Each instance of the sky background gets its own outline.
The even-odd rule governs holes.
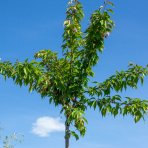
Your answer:
[[[0,0],[0,57],[2,61],[9,60],[13,62],[17,59],[21,61],[27,58],[32,59],[34,54],[41,49],[51,49],[55,51],[61,52],[62,37],[63,29],[63,22],[65,18],[65,11],[68,0],[27,0],[23,1],[17,0]],[[59,114],[60,109],[48,104],[48,99],[41,99],[40,95],[34,92],[29,94],[26,87],[19,88],[21,87],[14,85],[11,80],[4,81],[2,77],[0,77],[0,125],[3,129],[2,134],[5,135],[15,132],[22,134],[24,137],[21,144],[16,144],[15,148],[64,148],[64,138],[63,125],[64,121],[63,116]],[[96,72],[94,80],[101,81],[105,80],[109,76],[115,73],[116,70],[126,70],[129,62],[133,62],[144,66],[144,65],[148,64],[148,17],[148,1],[144,0],[138,1],[133,1],[125,0],[123,1],[115,1],[115,5],[113,18],[116,23],[115,29],[110,36],[105,42],[105,48],[103,53],[100,57],[100,61],[97,66],[94,67],[94,71]],[[131,117],[124,117],[119,116],[115,119],[111,116],[106,116],[106,118],[102,118],[98,111],[87,110],[86,115],[88,119],[87,132],[85,137],[76,142],[72,137],[70,143],[70,148],[133,148],[147,148],[148,134],[147,136],[148,126],[148,117],[146,116],[145,120],[135,124]],[[89,17],[92,11],[100,7],[100,0],[81,0],[84,6],[85,13],[85,17],[82,23],[85,30],[89,22]],[[130,89],[122,94],[124,96],[139,97],[143,99],[148,99],[148,78],[145,79],[145,84],[137,90]],[[53,123],[57,127],[53,127]]]

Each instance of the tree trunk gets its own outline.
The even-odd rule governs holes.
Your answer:
[[[69,146],[70,132],[69,128],[70,126],[68,122],[67,123],[67,119],[66,118],[65,125],[65,148],[71,148]]]

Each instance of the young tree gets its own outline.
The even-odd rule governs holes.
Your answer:
[[[22,140],[22,135],[16,133],[10,134],[12,135],[2,136],[1,132],[0,134],[0,148],[14,148],[14,147],[17,141],[18,142],[20,143]]]
[[[114,22],[111,20],[111,16],[113,3],[106,0],[104,1],[104,5],[94,11],[90,18],[90,23],[85,32],[82,32],[81,27],[81,21],[84,15],[82,5],[78,0],[72,0],[68,3],[68,7],[66,13],[66,19],[64,23],[63,43],[62,48],[63,57],[59,59],[57,54],[48,49],[41,50],[34,55],[35,60],[31,61],[26,60],[23,62],[12,63],[8,61],[0,62],[0,74],[4,76],[4,78],[12,78],[15,83],[20,86],[24,85],[29,87],[29,91],[35,91],[41,94],[41,97],[48,97],[50,102],[55,104],[55,106],[61,106],[61,113],[64,113],[65,117],[65,148],[69,148],[69,139],[72,134],[77,140],[79,137],[78,133],[69,129],[72,124],[80,134],[81,136],[85,136],[86,129],[85,125],[88,121],[85,117],[85,112],[88,107],[99,109],[104,118],[108,112],[109,113],[114,116],[120,114],[124,116],[127,115],[132,115],[136,123],[137,122],[144,117],[148,109],[148,101],[137,98],[125,97],[127,98],[121,98],[120,93],[121,92],[129,87],[136,89],[139,81],[143,84],[144,77],[148,75],[148,67],[143,67],[136,64],[130,64],[128,69],[125,71],[118,71],[103,82],[93,82],[93,85],[90,84],[91,79],[94,75],[92,69],[98,62],[99,58],[98,54],[103,52],[105,38],[108,37],[114,26]],[[114,91],[118,94],[112,96],[110,92]]]

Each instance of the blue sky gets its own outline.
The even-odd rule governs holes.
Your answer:
[[[34,53],[42,49],[51,49],[55,51],[61,52],[61,48],[63,28],[63,23],[65,16],[65,9],[68,1],[64,0],[63,1],[57,0],[52,1],[48,0],[27,0],[23,1],[17,0],[9,1],[11,0],[0,0],[0,56],[2,60],[11,60],[13,63],[17,58],[21,61],[27,58],[32,59]],[[13,84],[11,80],[4,81],[0,76],[0,126],[4,129],[2,133],[7,134],[15,132],[23,134],[24,136],[22,143],[15,146],[17,148],[50,148],[48,147],[60,148],[64,148],[64,133],[62,128],[58,131],[50,133],[46,138],[45,136],[39,137],[38,135],[31,132],[34,126],[39,131],[44,125],[44,121],[54,125],[56,120],[57,126],[61,125],[64,121],[62,116],[59,113],[60,108],[56,108],[48,103],[48,99],[42,100],[39,95],[34,92],[30,94],[25,86],[21,88]],[[148,64],[148,37],[147,39],[148,31],[147,27],[148,25],[148,12],[147,7],[148,3],[146,0],[134,1],[123,0],[125,1],[115,1],[115,7],[114,9],[115,13],[113,17],[116,23],[116,27],[108,39],[106,39],[104,53],[100,57],[100,61],[94,69],[96,73],[95,80],[101,81],[105,80],[108,76],[112,75],[116,70],[127,69],[127,66],[130,61],[142,65]],[[122,117],[120,116],[114,119],[113,117],[109,116],[102,118],[98,111],[87,110],[86,116],[88,119],[87,131],[86,136],[77,142],[73,139],[71,139],[71,148],[125,148],[147,148],[147,142],[148,138],[147,134],[148,128],[148,117],[145,121],[141,121],[135,125],[131,117]],[[99,8],[100,4],[100,0],[80,0],[84,4],[85,16],[82,24],[84,29],[88,24],[88,19],[92,10]],[[148,78],[145,79],[145,84],[137,90],[132,90],[130,89],[126,92],[124,92],[124,96],[139,97],[143,99],[148,99]],[[53,131],[48,127],[46,127],[47,133]],[[54,122],[49,119],[56,119]]]

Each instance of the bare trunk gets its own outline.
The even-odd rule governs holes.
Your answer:
[[[67,120],[66,118],[65,127],[65,148],[69,148],[69,144],[70,134],[69,126],[70,128],[69,122],[68,124]]]

